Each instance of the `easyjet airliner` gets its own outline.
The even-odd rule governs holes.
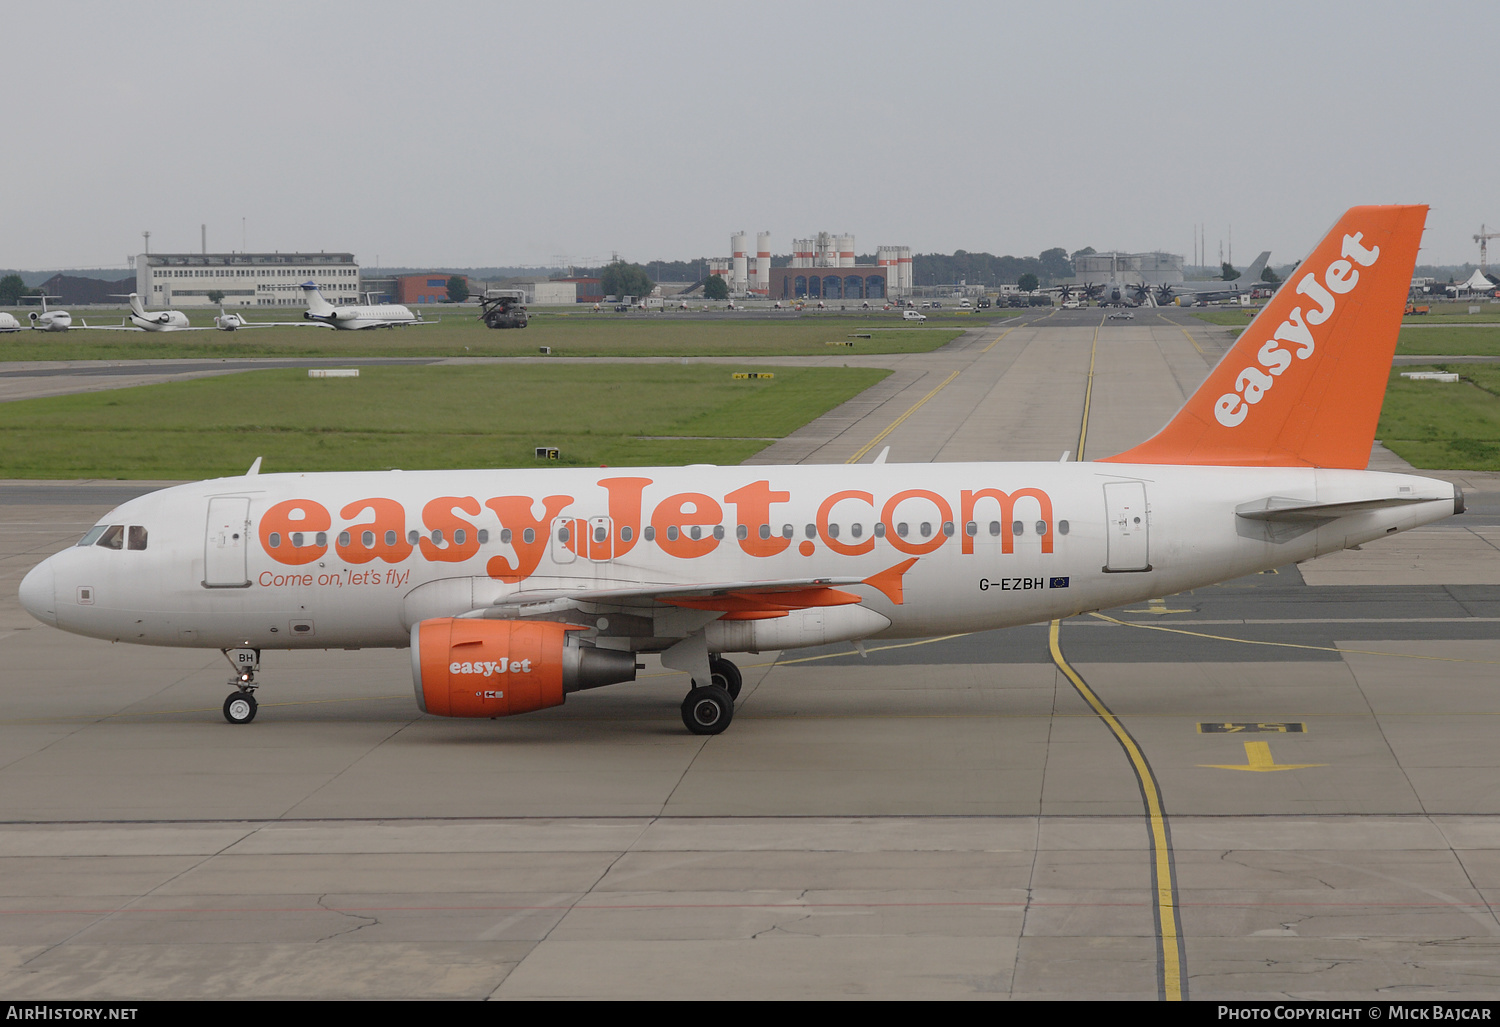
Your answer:
[[[417,704],[433,715],[494,718],[559,705],[573,691],[633,680],[645,652],[692,677],[681,715],[691,732],[715,734],[730,724],[741,677],[727,654],[995,628],[1053,619],[1168,594],[1355,546],[1463,511],[1462,493],[1444,480],[1365,471],[1427,210],[1419,205],[1353,208],[1338,221],[1177,414],[1156,436],[1117,456],[1096,462],[317,473],[248,474],[160,490],[115,508],[75,545],[36,566],[21,583],[21,603],[39,620],[77,634],[140,644],[222,649],[235,669],[224,715],[236,724],[251,720],[263,650],[409,646]]]

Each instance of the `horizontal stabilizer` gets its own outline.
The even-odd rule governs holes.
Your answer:
[[[1326,520],[1372,510],[1385,509],[1418,503],[1446,500],[1449,496],[1403,495],[1359,500],[1324,503],[1293,498],[1273,497],[1240,505],[1236,509],[1236,515],[1249,519],[1272,522],[1295,523]]]

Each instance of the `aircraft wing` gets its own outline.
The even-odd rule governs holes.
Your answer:
[[[279,327],[327,327],[322,322],[314,321],[272,322],[252,322],[246,321],[232,328],[227,328],[216,326],[211,330],[228,331],[236,331],[245,329]]]
[[[481,608],[464,615],[473,618],[507,617],[565,609],[581,604],[644,608],[667,606],[720,613],[727,619],[757,619],[782,616],[793,610],[861,603],[863,598],[838,586],[869,585],[899,605],[902,601],[902,577],[918,560],[914,557],[868,577],[821,577],[682,584],[660,584],[610,589],[529,589],[508,595],[494,606]]]
[[[142,333],[150,331],[137,325],[128,324],[114,325],[88,325],[81,317],[78,324],[71,326],[71,330],[114,331],[121,331]],[[216,330],[209,327],[182,327],[178,328],[168,328],[159,330],[170,332]]]

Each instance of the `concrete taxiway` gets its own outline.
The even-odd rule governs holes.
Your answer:
[[[258,721],[230,727],[218,713],[228,667],[217,653],[127,648],[67,636],[28,619],[14,599],[21,575],[144,484],[0,482],[0,988],[9,998],[494,997],[1494,998],[1500,995],[1500,756],[1489,741],[1500,719],[1500,481],[1465,474],[1466,515],[1348,553],[1060,625],[1056,645],[1080,689],[1054,658],[1046,625],[909,643],[742,657],[746,686],[730,731],[708,739],[687,735],[677,717],[684,681],[653,666],[637,684],[578,694],[561,708],[501,722],[450,722],[416,713],[405,652],[268,653]],[[1228,345],[1228,333],[1171,310],[1116,324],[1084,310],[980,328],[937,353],[893,358],[887,382],[765,451],[755,462],[868,460],[889,444],[892,461],[1059,458],[1117,453],[1160,427]],[[1088,695],[1123,727],[1139,751],[1136,763]]]

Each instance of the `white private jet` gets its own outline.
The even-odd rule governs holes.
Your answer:
[[[22,330],[23,326],[20,321],[11,314],[7,312],[0,311],[0,332],[12,332]]]
[[[206,328],[195,328],[190,325],[187,315],[178,310],[167,310],[147,312],[137,294],[132,292],[128,296],[129,316],[119,325],[90,325],[80,317],[79,328],[96,331],[166,332],[176,331],[210,330]]]
[[[122,504],[72,546],[32,568],[20,585],[20,602],[36,619],[70,632],[111,641],[222,649],[235,669],[223,715],[234,724],[252,720],[262,650],[410,647],[416,704],[431,715],[494,718],[560,705],[572,691],[633,680],[643,652],[692,677],[680,714],[689,731],[716,734],[731,723],[741,674],[724,654],[985,630],[1055,619],[1172,594],[1349,548],[1464,511],[1462,491],[1439,479],[1366,470],[1426,214],[1426,206],[1355,207],[1344,214],[1161,432],[1118,456],[1085,463],[948,463],[876,465],[683,467],[259,474],[259,459],[245,475],[173,487]]]
[[[352,330],[422,325],[437,322],[426,322],[404,305],[388,304],[334,306],[323,297],[314,282],[310,280],[301,285],[306,295],[308,307],[303,316],[307,320],[324,324],[340,330]]]
[[[226,312],[221,304],[219,315],[214,317],[214,328],[223,331],[236,331],[242,329],[249,329],[275,327],[315,327],[317,322],[300,321],[292,322],[275,322],[251,321],[243,314]]]
[[[41,312],[32,311],[28,313],[31,329],[36,330],[58,332],[68,331],[72,325],[72,316],[67,310],[49,310],[47,306],[47,300],[60,298],[56,296],[49,297],[44,295],[39,297],[41,305]]]

